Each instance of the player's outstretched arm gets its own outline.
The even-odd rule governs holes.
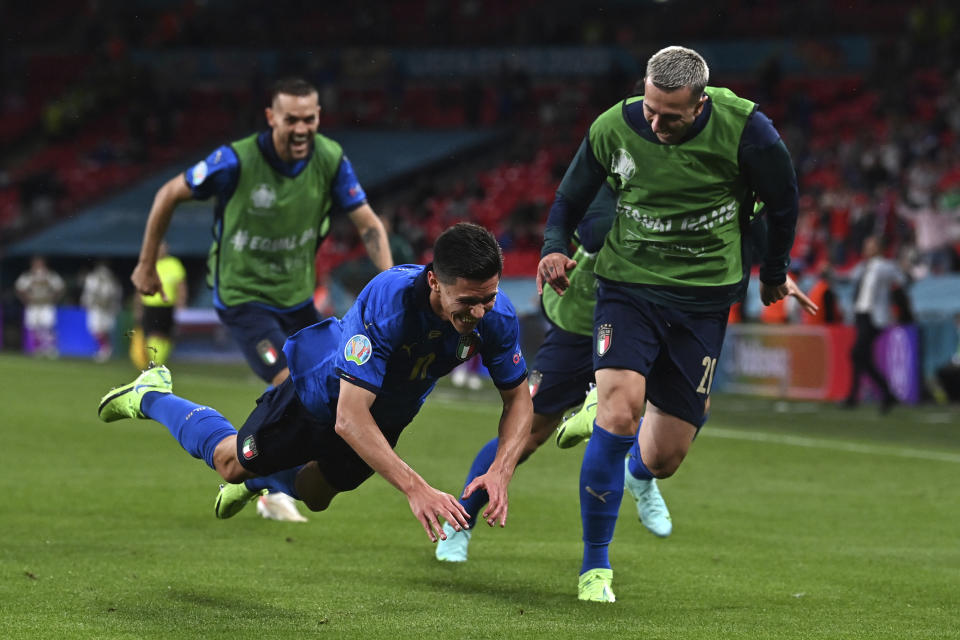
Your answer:
[[[536,279],[538,294],[542,296],[544,284],[549,284],[561,296],[569,284],[569,279],[566,274],[575,267],[577,263],[563,253],[554,252],[543,256],[538,266]]]
[[[381,220],[366,202],[349,213],[349,217],[357,229],[359,235],[371,260],[378,269],[382,271],[390,268],[394,265],[385,228]]]
[[[131,276],[131,280],[137,290],[142,294],[149,295],[160,292],[164,300],[167,301],[156,266],[159,247],[169,226],[175,208],[179,203],[192,198],[192,193],[186,182],[185,175],[181,173],[164,184],[156,193],[147,221],[138,262]]]
[[[406,495],[412,512],[421,524],[432,542],[447,538],[443,532],[441,518],[447,521],[458,531],[467,527],[468,514],[454,496],[433,488],[395,453],[371,415],[370,408],[376,397],[374,393],[341,379],[335,428],[337,433],[369,466]]]
[[[496,457],[486,473],[476,478],[465,488],[463,496],[468,497],[478,489],[486,490],[489,498],[487,506],[482,515],[491,527],[498,523],[501,527],[505,526],[508,512],[508,497],[507,488],[516,467],[524,450],[527,439],[532,427],[533,408],[527,384],[521,383],[512,389],[500,391],[504,406],[499,425],[499,441]]]

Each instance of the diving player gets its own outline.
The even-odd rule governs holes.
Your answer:
[[[107,422],[124,418],[151,418],[164,424],[187,452],[203,460],[230,484],[222,488],[215,507],[218,517],[230,517],[263,489],[280,490],[303,500],[312,511],[325,510],[336,493],[354,489],[376,471],[405,494],[412,510],[432,541],[445,537],[439,519],[445,519],[456,530],[468,525],[466,512],[453,496],[433,488],[392,451],[402,431],[411,422],[438,379],[463,362],[479,354],[501,393],[504,407],[499,426],[499,449],[488,471],[470,484],[467,493],[483,489],[491,500],[484,516],[490,525],[506,523],[508,486],[531,425],[532,405],[525,381],[528,373],[519,345],[519,325],[513,305],[498,288],[503,255],[493,235],[478,225],[461,222],[442,233],[434,245],[434,262],[426,266],[404,265],[379,274],[365,287],[342,321],[332,318],[296,333],[283,347],[292,372],[288,380],[264,394],[239,432],[217,411],[173,395],[169,372],[163,367],[150,369],[131,383],[110,392],[100,401],[99,416]]]

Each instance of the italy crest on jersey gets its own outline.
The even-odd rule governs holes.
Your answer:
[[[347,342],[344,348],[344,357],[347,361],[356,363],[358,365],[363,365],[369,360],[372,354],[372,346],[368,337],[361,334],[357,334],[350,338]]]
[[[610,348],[612,344],[612,335],[613,331],[612,324],[604,323],[597,330],[597,336],[596,347],[598,356],[603,356]]]
[[[477,337],[472,333],[460,337],[457,347],[456,352],[458,359],[462,361],[466,361],[476,353],[477,347]]]

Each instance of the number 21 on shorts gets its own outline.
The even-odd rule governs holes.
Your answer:
[[[712,358],[709,356],[704,356],[702,363],[704,370],[703,376],[697,389],[697,393],[705,394],[709,395],[713,380],[717,361],[717,358]]]

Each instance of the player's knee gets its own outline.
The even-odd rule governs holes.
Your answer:
[[[213,460],[215,469],[226,482],[236,484],[254,476],[242,466],[237,458],[236,451],[236,436],[223,439],[217,446],[214,452]]]
[[[304,504],[311,512],[318,512],[326,510],[329,507],[332,497],[325,500],[319,500],[309,497],[302,500]]]
[[[637,426],[639,422],[639,416],[634,417],[634,414],[628,406],[624,406],[603,410],[602,405],[598,410],[596,421],[598,424],[608,431],[620,435],[634,435],[637,430]]]
[[[645,464],[652,475],[658,479],[663,479],[671,477],[678,469],[684,458],[683,455],[673,454],[675,455],[659,456],[648,462],[645,459]]]
[[[295,488],[301,500],[312,511],[317,512],[326,510],[338,491],[328,483],[317,462],[311,461],[303,466],[297,474],[295,481]]]
[[[225,481],[232,484],[238,484],[254,476],[245,469],[237,462],[233,460],[233,463],[228,463],[217,467],[217,470]]]

